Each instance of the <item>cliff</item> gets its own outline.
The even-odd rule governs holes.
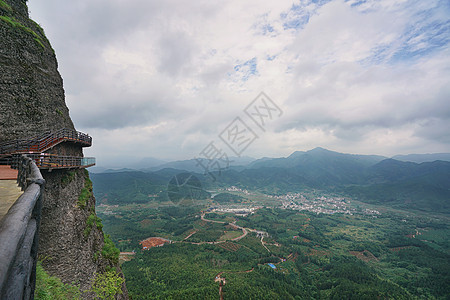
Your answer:
[[[29,18],[26,0],[0,0],[0,142],[38,136],[45,132],[65,128],[74,129],[65,100],[62,79],[58,71],[55,54],[41,27]],[[83,292],[90,289],[95,276],[113,270],[122,277],[115,250],[104,236],[101,223],[95,213],[95,199],[92,194],[92,187],[88,173],[82,169],[42,171],[46,183],[40,231],[39,253],[44,269],[49,273],[58,277],[65,283],[77,283]],[[61,143],[48,152],[64,155],[82,156],[82,147],[72,143]],[[116,295],[116,299],[128,299],[126,288],[124,283],[122,287],[123,295]],[[94,295],[84,292],[83,298],[90,299]]]

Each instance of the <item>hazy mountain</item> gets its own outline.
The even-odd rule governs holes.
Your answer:
[[[107,168],[99,166],[95,166],[91,167],[87,170],[89,170],[89,173],[101,173],[109,169],[107,169]]]
[[[450,153],[435,153],[433,154],[418,154],[398,155],[397,155],[392,158],[398,160],[403,161],[407,161],[419,163],[426,162],[430,162],[438,160],[445,161],[450,161]]]
[[[147,172],[152,172],[157,171],[163,169],[175,169],[182,170],[190,172],[201,172],[202,170],[198,163],[195,159],[191,159],[189,160],[184,160],[169,162],[165,163],[161,165],[148,168],[143,168],[140,170]]]
[[[93,178],[94,184],[101,182],[100,187],[95,186],[98,193],[107,191],[106,185],[114,185],[115,194],[104,197],[118,201],[120,195],[131,201],[147,201],[144,195],[164,191],[173,176],[187,171],[192,173],[199,178],[205,188],[234,185],[243,188],[271,193],[282,193],[300,191],[306,188],[310,188],[341,192],[348,194],[364,202],[387,204],[401,208],[413,208],[431,211],[450,212],[450,162],[440,161],[422,163],[406,162],[393,159],[385,159],[381,156],[344,154],[320,148],[316,148],[310,151],[302,152],[298,151],[285,158],[266,158],[254,161],[246,167],[232,167],[219,173],[213,172],[217,181],[212,181],[209,175],[204,176],[201,168],[197,167],[197,161],[193,160],[179,161],[162,165],[172,167],[143,172],[132,171],[96,174]],[[127,190],[125,194],[121,189]]]
[[[161,192],[166,188],[171,176],[166,177],[155,173],[148,173],[137,171],[129,171],[127,172],[118,172],[91,174],[91,179],[94,185],[94,195],[96,196],[98,203],[118,204],[119,203],[145,203],[151,200],[149,195],[157,195],[163,199],[165,194]]]
[[[125,168],[121,168],[119,169],[105,169],[101,172],[92,172],[95,173],[113,173],[128,172],[132,172],[136,171],[135,169]]]
[[[361,183],[366,176],[367,168],[386,158],[381,156],[345,154],[327,150],[322,148],[316,148],[305,152],[298,151],[285,158],[279,158],[258,160],[250,164],[248,168],[257,169],[271,169],[269,172],[277,174],[280,172],[276,169],[283,169],[283,172],[289,171],[290,176],[302,178],[301,182],[311,186],[317,187],[340,184]]]
[[[137,163],[134,167],[134,168],[139,169],[149,168],[158,166],[167,163],[167,161],[159,159],[152,157],[145,157]]]
[[[346,192],[354,196],[358,197],[361,201],[378,204],[387,204],[403,208],[409,208],[439,212],[450,213],[450,162],[440,161],[428,162],[419,164],[410,162],[403,162],[392,159],[387,159],[370,168],[369,176],[365,185],[352,186],[344,188]]]
[[[317,164],[324,165],[328,165],[327,167],[335,166],[343,163],[361,167],[367,167],[375,164],[387,158],[386,157],[373,155],[363,155],[345,154],[328,150],[323,148],[318,147],[316,148],[305,152],[301,151],[297,151],[285,158],[265,158],[255,161],[248,166],[253,168],[268,167],[279,167],[283,168],[300,167],[311,165],[317,166]]]
[[[170,162],[159,165],[154,167],[148,168],[142,168],[143,171],[155,171],[163,169],[169,168],[188,171],[189,172],[202,173],[205,171],[196,159],[191,159],[189,160],[183,160]],[[231,167],[246,166],[256,159],[249,157],[229,157],[229,166]],[[224,162],[219,162],[222,168],[226,168],[226,163]],[[204,165],[208,165],[208,161],[206,159],[202,159]]]
[[[305,187],[329,190],[342,191],[351,195],[362,201],[373,203],[382,203],[404,208],[411,208],[431,211],[450,212],[450,162],[438,161],[423,163],[404,162],[392,159],[384,159],[380,156],[351,155],[339,153],[320,148],[317,148],[306,152],[295,152],[287,158],[258,160],[254,162],[246,169],[240,172],[227,171],[220,177],[220,181],[248,188],[253,188],[283,192],[300,190]]]
[[[205,179],[204,175],[188,173],[182,170],[172,169],[167,168],[153,172],[146,172],[131,170],[119,172],[101,173],[94,173],[90,175],[94,185],[94,193],[99,203],[117,204],[134,203],[146,203],[152,200],[157,201],[167,201],[168,197],[167,190],[176,175],[179,178],[193,175],[192,179],[194,179],[199,182],[198,189],[204,197],[209,194],[202,188],[204,184],[201,181]]]

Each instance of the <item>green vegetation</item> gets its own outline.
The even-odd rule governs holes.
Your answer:
[[[117,264],[119,260],[119,257],[120,251],[116,248],[109,235],[104,235],[104,244],[101,253],[103,258],[110,260],[113,264]]]
[[[130,204],[134,203],[139,204],[143,204],[153,200],[159,202],[168,200],[166,190],[170,178],[166,177],[161,178],[161,177],[141,172],[122,172],[118,173],[90,174],[95,184],[95,195],[99,203],[116,204]]]
[[[57,109],[55,110],[56,112],[57,113],[61,116],[63,116],[63,114],[61,110]]]
[[[80,289],[76,286],[68,284],[63,284],[58,277],[48,275],[41,265],[41,262],[38,261],[36,271],[36,282],[35,299],[40,300],[50,300],[57,299],[61,300],[70,299],[80,299]]]
[[[87,219],[86,222],[86,226],[84,230],[84,236],[87,238],[89,235],[93,227],[96,226],[98,230],[102,230],[103,226],[101,220],[95,213],[96,212],[91,212],[91,213]]]
[[[199,298],[217,298],[218,283],[213,281],[217,274],[226,279],[223,291],[226,299],[308,299],[312,298],[339,299],[362,299],[385,298],[408,299],[416,297],[425,299],[444,298],[450,296],[450,290],[447,283],[450,279],[450,242],[445,237],[450,234],[450,228],[446,217],[439,218],[392,211],[385,211],[376,217],[359,215],[327,215],[270,208],[262,208],[252,215],[245,217],[214,213],[206,214],[205,219],[227,222],[217,223],[204,221],[199,218],[201,207],[161,207],[157,209],[137,205],[118,207],[103,217],[106,230],[122,250],[137,252],[134,260],[121,264],[132,299]],[[205,244],[211,241],[224,241],[224,236],[241,231],[232,229],[228,224],[231,218],[235,219],[238,225],[267,232],[270,236],[264,238],[265,246],[261,243],[261,239],[251,232],[239,241],[228,241],[217,244]],[[138,242],[150,236],[161,236],[178,242],[142,251]],[[184,226],[190,228],[180,234],[176,230]],[[266,266],[269,262],[275,264],[276,270]],[[192,236],[183,241],[186,236],[195,231]]]
[[[145,204],[149,202],[161,203],[170,201],[183,204],[185,200],[191,206],[193,197],[194,199],[210,200],[210,194],[203,189],[199,187],[200,183],[196,180],[188,177],[189,173],[185,173],[177,174],[177,170],[166,173],[147,173],[136,171],[130,171],[113,173],[91,174],[95,187],[94,191],[97,199],[101,203],[113,205],[118,204],[122,205],[129,204]],[[178,186],[173,176],[178,175],[177,180],[179,179]]]
[[[371,267],[351,257],[334,260],[324,266],[322,271],[318,271],[319,267],[315,264],[304,264],[303,260],[299,258],[281,263],[279,259],[275,259],[277,268],[273,270],[263,263],[271,259],[263,259],[265,255],[248,249],[247,241],[239,249],[228,247],[227,250],[218,246],[209,245],[173,244],[137,254],[135,259],[122,265],[127,281],[128,289],[134,299],[201,298],[213,299],[218,293],[218,283],[214,282],[214,278],[221,272],[221,276],[227,280],[224,289],[225,297],[231,299],[281,299],[344,298],[348,295],[355,294],[351,299],[396,298],[406,297],[410,294],[400,287],[375,275]]]
[[[35,299],[40,300],[51,300],[55,299],[60,300],[76,300],[81,299],[81,292],[79,287],[71,284],[65,284],[57,277],[48,275],[41,265],[41,262],[38,262],[36,270],[36,282]],[[93,292],[96,296],[96,299],[115,299],[115,295],[123,293],[121,287],[124,282],[124,278],[113,269],[111,269],[103,273],[95,273],[95,275],[92,286],[89,292]]]
[[[233,194],[227,193],[220,193],[213,197],[214,201],[220,204],[237,203],[241,203],[245,198],[241,196]]]
[[[64,188],[65,187],[75,178],[76,172],[74,171],[67,171],[61,178],[61,184]]]
[[[41,26],[41,25],[30,19],[31,22],[35,25],[39,32],[43,37],[45,37],[45,33],[44,30]]]
[[[97,209],[103,219],[104,229],[122,251],[136,251],[135,258],[122,264],[130,295],[135,299],[217,298],[219,286],[218,281],[224,279],[223,292],[226,299],[450,299],[450,225],[449,219],[450,163],[441,161],[419,164],[401,162],[375,157],[356,157],[319,149],[303,153],[295,153],[286,159],[262,161],[243,171],[225,170],[218,181],[206,187],[216,191],[232,186],[237,187],[235,194],[247,198],[243,200],[230,193],[219,194],[213,199],[199,200],[189,207],[173,207],[165,195],[168,184],[176,170],[162,170],[154,173],[132,172],[97,174],[93,177],[98,195],[104,205]],[[345,198],[345,205],[351,209],[328,215],[323,214],[322,203],[313,199],[329,195]],[[232,207],[250,205],[264,207],[247,216],[238,216],[231,213],[206,213],[203,220],[200,216],[217,204]],[[294,198],[292,207],[314,203],[315,213],[277,208],[288,193],[300,192],[304,198]],[[143,251],[139,242],[149,237],[169,238],[173,243]],[[238,226],[246,228],[247,236],[239,236],[244,233]],[[275,268],[268,267],[267,263],[273,263]],[[238,191],[246,188],[250,193]]]
[[[125,280],[114,270],[110,270],[103,273],[96,273],[95,275],[93,284],[91,288],[91,292],[95,293],[97,299],[115,299],[115,295],[122,294],[121,287]]]
[[[96,262],[100,257],[101,256],[101,252],[100,251],[96,251],[93,256],[94,262]]]
[[[10,17],[6,16],[0,16],[0,19],[12,26],[14,27],[18,27],[18,26],[22,25],[22,24],[16,21],[15,18]]]
[[[93,196],[93,191],[92,182],[87,175],[85,178],[85,182],[84,186],[81,191],[79,196],[77,204],[79,208],[83,209],[86,208],[87,203],[89,199]]]
[[[5,2],[6,1],[0,0],[0,8],[7,11],[11,12],[13,11],[10,5]]]
[[[18,28],[32,35],[35,41],[44,49],[45,49],[45,47],[42,41],[42,40],[41,36],[40,36],[30,28],[25,26],[18,21],[13,17],[5,16],[0,16],[0,20],[1,20],[7,23],[13,27],[16,28]]]
[[[413,209],[428,212],[450,213],[450,179],[450,162],[440,161],[418,164],[374,157],[364,157],[342,154],[321,149],[317,149],[306,153],[299,153],[284,159],[273,159],[256,163],[251,167],[238,172],[232,169],[223,171],[215,177],[219,179],[213,184],[200,174],[193,174],[199,178],[204,189],[215,189],[233,186],[262,194],[277,195],[316,190],[331,193],[338,193],[369,204],[378,204],[403,209]],[[179,174],[182,170],[162,170],[149,173],[135,171],[97,174],[93,175],[96,195],[100,202],[107,204],[145,204],[152,202],[158,205],[168,201],[167,194],[183,197],[191,192],[190,188],[179,187],[170,183],[174,175]],[[234,200],[246,202],[242,199],[233,199],[231,194],[216,195],[216,202],[224,204]],[[253,195],[239,194],[251,201],[261,203],[261,199],[254,199]],[[209,200],[206,192],[196,199]]]

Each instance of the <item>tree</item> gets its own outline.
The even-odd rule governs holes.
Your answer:
[[[104,273],[96,273],[94,279],[92,286],[90,291],[96,294],[96,298],[101,299],[114,299],[115,294],[122,294],[122,290],[121,287],[125,280],[114,270],[110,270]]]

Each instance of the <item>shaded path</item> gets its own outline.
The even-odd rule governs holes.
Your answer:
[[[7,165],[0,165],[0,221],[7,212],[12,205],[19,197],[23,193],[17,183],[16,184],[17,179],[18,171],[13,169]]]
[[[16,180],[0,180],[0,220],[5,216],[9,209],[22,194],[21,188],[17,186]]]

